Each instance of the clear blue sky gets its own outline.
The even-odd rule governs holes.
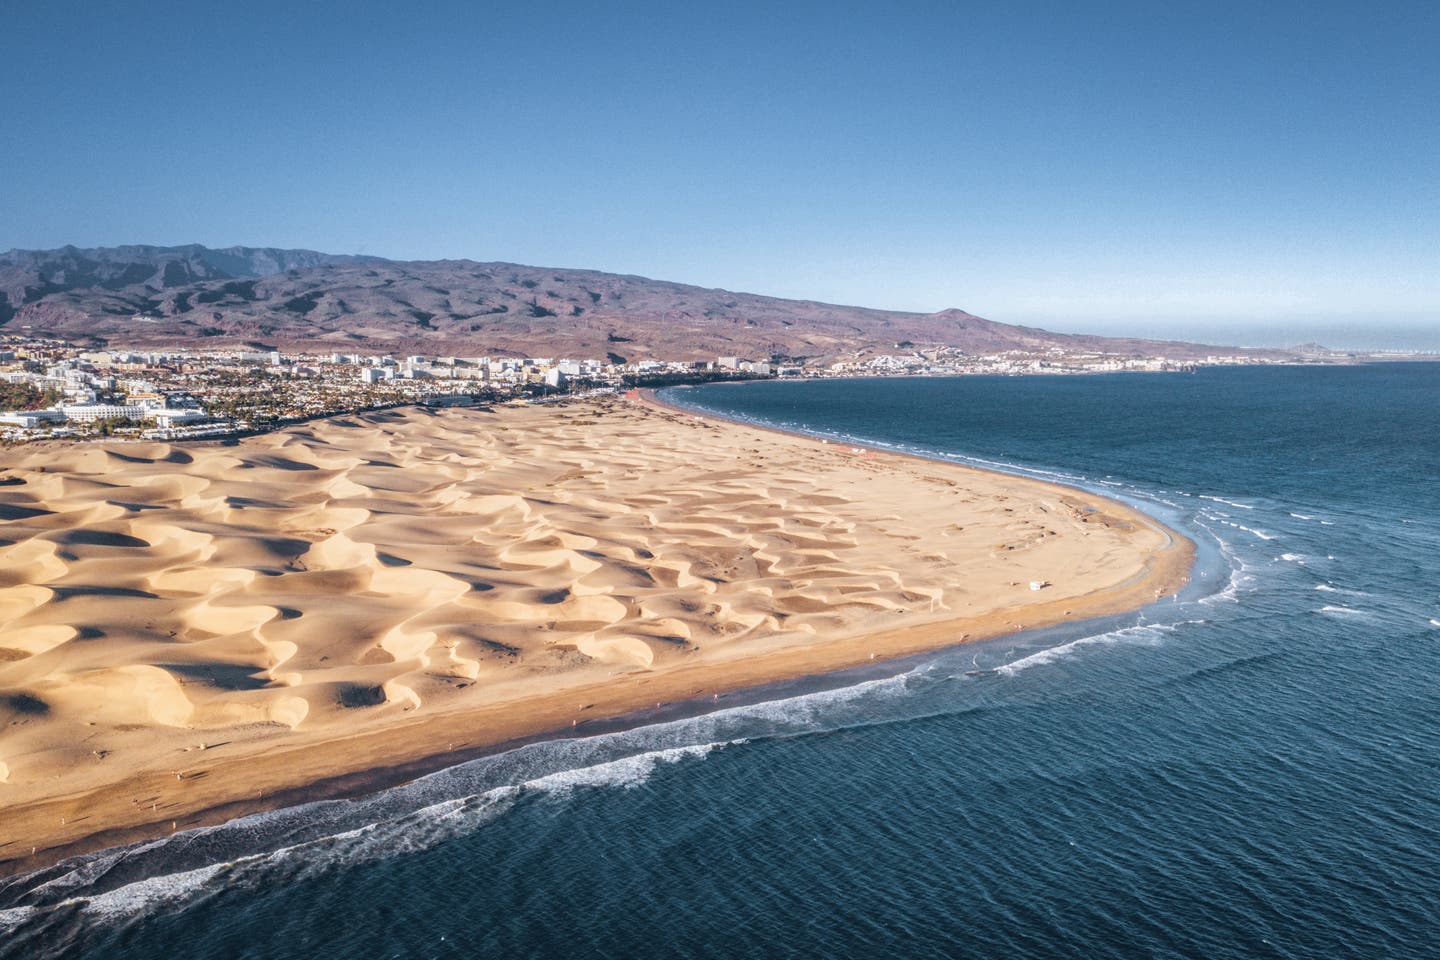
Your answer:
[[[1440,332],[1440,11],[1436,2],[989,3],[334,3],[0,2],[0,249],[135,242],[276,245],[411,258],[466,257],[620,271],[762,293],[928,311],[955,305],[1000,320],[1103,332],[1216,334],[1259,342],[1326,328],[1368,336],[1405,328]]]

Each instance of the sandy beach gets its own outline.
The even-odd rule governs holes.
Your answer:
[[[1059,485],[757,429],[625,398],[553,406],[394,411],[334,418],[228,444],[33,445],[0,452],[0,873],[31,869],[69,852],[153,836],[312,796],[353,793],[516,739],[563,732],[672,701],[710,696],[1029,628],[1136,608],[1183,585],[1193,556],[1190,542],[1122,504]]]

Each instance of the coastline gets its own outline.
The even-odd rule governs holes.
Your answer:
[[[1051,483],[884,450],[866,449],[876,468],[918,461],[928,470],[999,476],[1007,488],[1052,497],[1059,491],[1124,523],[1159,533],[1162,541],[1135,573],[1096,591],[994,610],[980,616],[908,612],[902,623],[887,629],[865,628],[757,651],[558,687],[541,695],[445,708],[346,736],[310,738],[228,758],[205,747],[177,776],[154,771],[112,782],[105,795],[94,791],[32,802],[7,811],[6,837],[0,840],[0,876],[34,871],[72,855],[164,835],[180,830],[318,799],[360,796],[478,756],[502,752],[527,742],[589,732],[605,724],[639,723],[658,706],[713,697],[906,657],[1015,632],[1127,612],[1181,588],[1189,578],[1194,544],[1157,520],[1107,497]],[[734,429],[779,436],[832,456],[817,438],[726,420]],[[697,417],[696,412],[646,396],[645,403],[672,416]],[[125,797],[165,795],[167,805],[145,812]],[[184,792],[174,800],[177,778]]]

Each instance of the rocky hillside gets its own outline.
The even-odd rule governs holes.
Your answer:
[[[1070,335],[993,322],[956,309],[920,314],[774,298],[607,273],[460,260],[405,262],[294,250],[236,247],[218,250],[192,245],[180,247],[133,246],[87,250],[15,251],[0,255],[0,330],[113,346],[218,347],[254,343],[293,349],[471,355],[504,354],[649,357],[697,359],[720,355],[814,357],[947,345],[973,353],[1058,346],[1126,354],[1163,354],[1176,358],[1242,351],[1174,343]]]

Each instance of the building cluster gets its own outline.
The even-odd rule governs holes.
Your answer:
[[[1102,353],[1067,351],[1057,347],[1044,350],[1009,350],[986,354],[967,354],[953,348],[942,347],[895,354],[884,354],[853,358],[837,358],[826,364],[820,376],[927,376],[1048,374],[1053,375],[1122,372],[1187,372],[1197,367],[1239,363],[1248,364],[1275,362],[1242,355],[1211,356],[1199,361],[1149,356],[1122,356]],[[815,375],[807,368],[805,375]]]
[[[16,409],[0,409],[0,428],[53,432],[58,428],[128,425],[137,424],[159,431],[174,431],[213,420],[197,397],[184,390],[161,389],[153,379],[132,375],[135,371],[99,366],[83,354],[58,357],[47,350],[31,356],[26,350],[0,349],[0,383],[31,388],[39,396],[51,402],[47,405],[16,405]]]
[[[650,360],[616,363],[617,358],[401,356],[267,351],[191,351],[83,350],[59,341],[22,336],[0,337],[0,439],[13,441],[47,437],[84,437],[102,434],[158,439],[194,438],[257,430],[319,416],[406,404],[542,398],[564,393],[715,380],[855,376],[935,376],[968,374],[1091,373],[1123,370],[1167,371],[1189,369],[1189,365],[1160,357],[1127,357],[1053,349],[972,355],[953,348],[918,349],[903,343],[895,353],[797,359],[724,356],[701,362]],[[1207,363],[1258,362],[1248,357],[1210,357]]]
[[[354,367],[361,383],[371,385],[400,380],[472,381],[501,388],[517,388],[535,384],[561,389],[575,383],[618,386],[630,379],[691,376],[708,373],[759,378],[775,377],[778,367],[767,360],[761,361],[737,357],[719,357],[713,361],[691,362],[652,360],[618,363],[589,359],[538,357],[402,357],[336,354],[329,355],[328,364]],[[801,371],[798,366],[789,371],[796,376]]]
[[[401,380],[467,381],[500,387],[519,387],[536,383],[555,388],[563,388],[573,381],[617,379],[616,365],[589,360],[507,357],[439,357],[409,356],[405,357],[348,355],[335,353],[329,356],[328,365],[354,367],[361,384],[374,385]],[[639,369],[655,362],[643,362],[632,366]]]

